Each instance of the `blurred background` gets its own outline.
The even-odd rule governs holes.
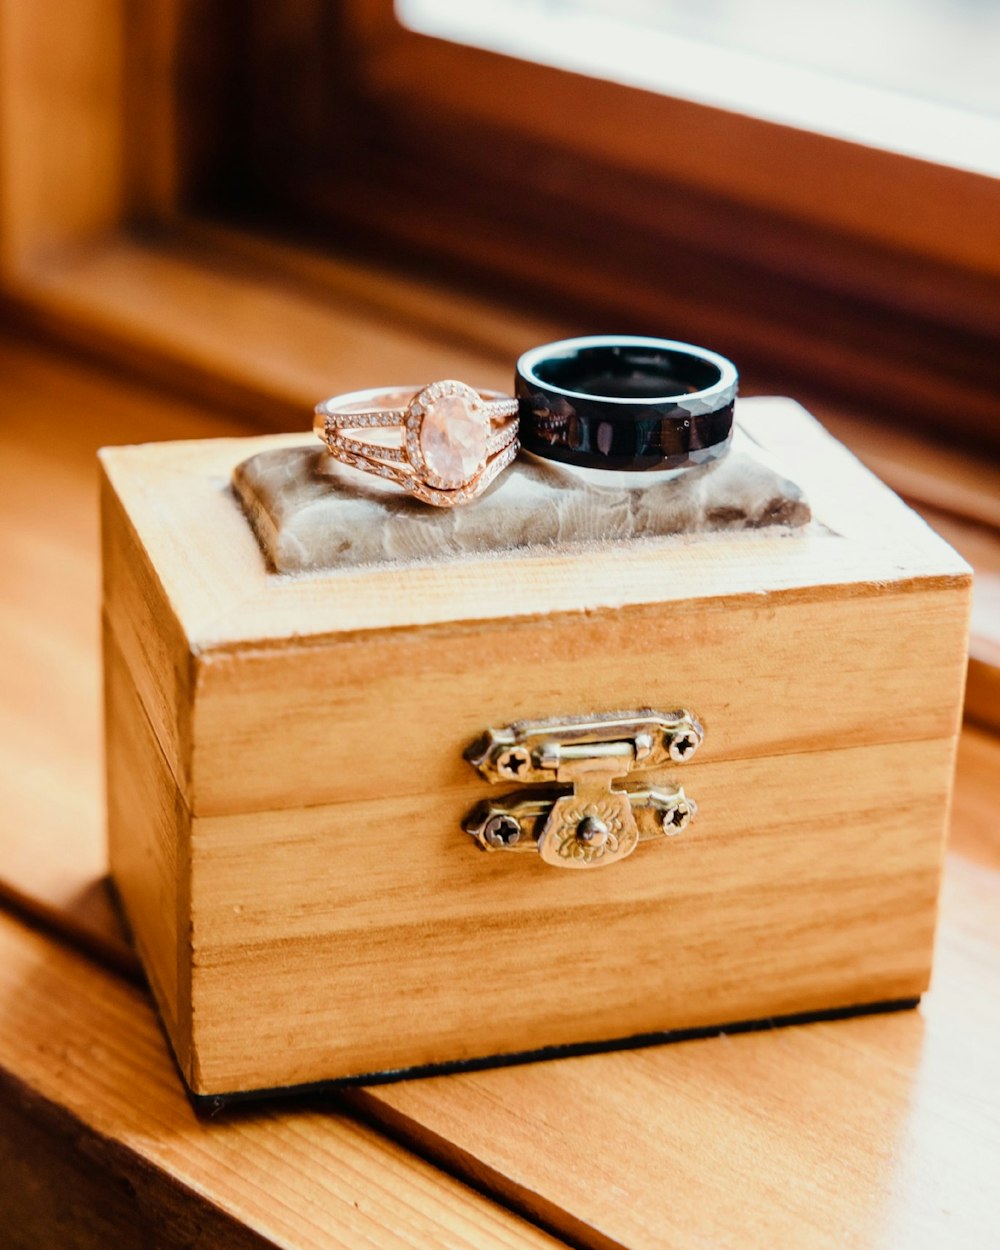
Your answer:
[[[846,0],[835,6],[778,0],[692,4],[599,0],[341,0],[0,0],[0,511],[4,517],[0,732],[5,818],[0,890],[29,910],[69,909],[96,942],[88,909],[103,906],[85,887],[104,871],[100,788],[99,565],[93,452],[102,444],[309,427],[313,403],[338,391],[455,376],[508,390],[515,357],[528,346],[568,334],[624,330],[693,341],[723,352],[740,366],[744,392],[798,397],[968,557],[978,572],[968,716],[1000,724],[1000,41],[1000,5],[989,0]]]

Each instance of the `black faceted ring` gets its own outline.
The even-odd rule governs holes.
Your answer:
[[[516,368],[515,393],[519,403],[521,445],[527,450],[545,458],[588,468],[634,471],[677,470],[698,466],[726,454],[731,440],[738,373],[731,361],[704,348],[670,340],[624,335],[578,337],[534,348],[521,355]]]

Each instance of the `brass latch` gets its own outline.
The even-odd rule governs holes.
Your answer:
[[[490,729],[466,751],[465,756],[490,783],[519,782],[527,788],[478,804],[465,820],[464,829],[487,851],[537,852],[546,863],[560,867],[591,868],[613,863],[631,854],[640,840],[679,834],[696,814],[697,806],[679,786],[617,788],[613,783],[630,772],[686,763],[705,737],[700,723],[686,710],[668,714],[647,710],[575,719],[519,722],[501,730]]]

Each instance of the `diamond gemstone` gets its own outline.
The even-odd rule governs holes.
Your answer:
[[[426,404],[420,428],[420,449],[427,471],[441,481],[464,482],[474,475],[486,459],[490,429],[489,417],[481,407],[474,411],[467,399],[460,395],[443,395]]]

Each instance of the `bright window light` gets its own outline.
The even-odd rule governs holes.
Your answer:
[[[818,0],[716,0],[698,4],[674,0],[397,0],[397,13],[407,27],[432,36],[671,95],[992,176],[1000,176],[1000,3],[995,0],[839,0],[835,6]]]

